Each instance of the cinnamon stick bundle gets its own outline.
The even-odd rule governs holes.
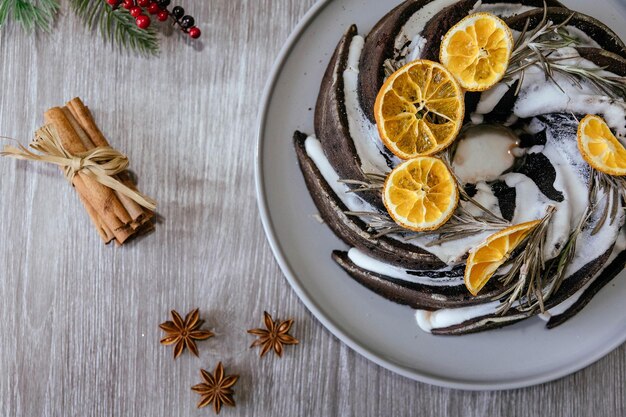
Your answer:
[[[133,236],[144,233],[153,229],[154,213],[140,205],[129,197],[102,184],[91,176],[79,171],[73,178],[72,182],[87,212],[103,241],[108,243],[114,240],[121,245]],[[81,154],[99,147],[106,147],[110,146],[108,142],[97,126],[89,110],[79,98],[74,98],[63,107],[55,107],[48,110],[44,113],[45,123],[54,126],[63,147],[71,154],[76,155]],[[116,179],[131,189],[137,191],[135,185],[126,171],[116,175]]]

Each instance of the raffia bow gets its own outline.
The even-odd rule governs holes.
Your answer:
[[[128,187],[113,177],[126,170],[129,164],[129,160],[125,155],[110,147],[97,147],[85,152],[73,155],[62,146],[59,136],[53,126],[48,125],[41,128],[35,132],[35,138],[29,146],[42,154],[36,154],[19,143],[17,147],[8,145],[0,155],[23,160],[37,161],[59,165],[63,170],[65,176],[71,184],[76,174],[81,173],[87,175],[103,185],[112,189],[126,196],[147,209],[152,211],[156,210],[156,201]]]

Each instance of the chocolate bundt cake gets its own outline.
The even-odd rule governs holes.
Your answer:
[[[416,322],[422,330],[443,335],[456,335],[497,328],[537,315],[546,320],[548,329],[557,326],[579,312],[599,290],[620,273],[626,263],[626,241],[623,193],[615,193],[602,186],[576,146],[579,120],[590,113],[601,115],[621,142],[626,135],[626,88],[613,90],[598,81],[598,77],[613,80],[626,76],[626,46],[613,31],[596,19],[571,10],[556,1],[528,0],[407,0],[385,15],[364,38],[353,24],[339,42],[324,74],[315,110],[315,135],[294,132],[295,151],[308,189],[326,225],[349,246],[349,250],[334,250],[330,256],[356,281],[387,299],[415,309]],[[465,120],[449,160],[465,194],[495,215],[512,225],[539,219],[552,209],[542,250],[548,274],[561,276],[558,287],[538,306],[527,308],[521,299],[503,309],[511,284],[494,278],[475,296],[464,285],[464,271],[468,252],[494,232],[487,227],[444,239],[437,231],[426,233],[396,230],[383,234],[373,220],[388,216],[379,189],[373,185],[402,162],[381,142],[374,115],[376,96],[391,72],[416,59],[438,60],[442,38],[460,19],[477,12],[489,12],[505,20],[516,41],[546,22],[553,24],[569,45],[550,52],[550,60],[569,71],[549,71],[540,63],[522,68],[484,92],[465,92]],[[495,275],[505,275],[512,265],[505,263]],[[460,207],[471,212],[476,208],[461,200]]]

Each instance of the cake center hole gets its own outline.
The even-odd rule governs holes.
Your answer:
[[[478,125],[467,129],[460,135],[452,164],[455,173],[464,183],[475,183],[479,181],[491,181],[496,179],[505,171],[513,166],[515,159],[512,150],[518,146],[519,140],[515,133],[506,127],[495,125]]]

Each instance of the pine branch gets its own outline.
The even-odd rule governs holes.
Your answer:
[[[70,0],[72,8],[79,17],[82,18],[85,24],[89,29],[94,30],[97,26],[101,34],[108,42],[114,43],[117,47],[133,49],[145,55],[156,55],[159,51],[159,41],[156,30],[152,26],[146,29],[141,29],[136,25],[135,20],[126,9],[114,9],[103,0]]]
[[[25,31],[30,32],[34,30],[40,30],[45,32],[49,32],[60,5],[58,0],[35,0],[31,1],[23,0],[0,0],[0,28],[11,19],[20,24]]]

